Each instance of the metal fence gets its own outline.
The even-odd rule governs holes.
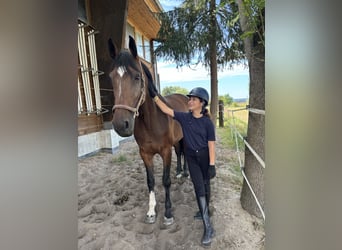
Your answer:
[[[101,101],[99,81],[99,75],[103,74],[104,72],[98,70],[96,51],[95,40],[95,35],[97,32],[91,27],[79,21],[78,28],[78,53],[80,72],[78,79],[78,114],[86,114],[95,113],[99,114],[104,111],[101,105]]]
[[[246,182],[253,196],[262,215],[264,220],[265,220],[265,214],[263,210],[257,197],[256,196],[254,191],[245,173],[243,164],[241,159],[241,155],[239,147],[238,138],[240,138],[247,147],[256,158],[262,167],[265,169],[265,163],[264,161],[257,153],[253,148],[246,140],[237,129],[235,120],[234,113],[240,111],[244,110],[248,110],[250,112],[262,115],[265,115],[265,112],[266,111],[252,108],[251,109],[248,105],[244,108],[233,110],[229,110],[227,111],[232,113],[232,118],[233,122],[231,125],[231,130],[233,131],[235,139],[236,149],[236,150],[238,157],[240,168],[242,175]]]

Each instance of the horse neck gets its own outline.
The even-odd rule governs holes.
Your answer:
[[[151,129],[156,129],[156,128],[160,129],[160,127],[159,122],[155,122],[162,119],[167,119],[167,115],[165,114],[159,109],[154,101],[150,96],[148,92],[148,84],[153,84],[151,79],[149,79],[149,78],[146,71],[142,69],[144,78],[145,80],[145,100],[143,104],[141,105],[140,112],[143,114],[140,116],[138,116],[138,120],[145,124],[145,127]],[[141,67],[143,68],[141,64],[140,63]]]
[[[168,116],[162,112],[157,106],[153,100],[149,95],[147,92],[145,101],[141,106],[141,110],[142,116],[138,116],[138,119],[145,124],[146,127],[149,128],[154,129],[152,128],[161,127],[157,124],[159,124],[159,122],[155,122],[161,119],[163,119]]]
[[[141,106],[141,111],[143,115],[140,117],[145,119],[143,120],[155,119],[157,115],[157,108],[158,108],[153,100],[149,95],[149,93],[146,93],[145,96],[145,100],[143,104]]]

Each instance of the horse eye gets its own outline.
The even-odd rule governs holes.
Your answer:
[[[136,82],[137,81],[141,81],[139,80],[141,79],[139,74],[138,73],[135,77]]]

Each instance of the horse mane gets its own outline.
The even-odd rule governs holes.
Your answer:
[[[146,65],[142,63],[142,67],[148,79],[148,86],[152,86],[153,90],[154,88],[155,93],[157,93],[159,97],[168,107],[172,108],[168,102],[158,91],[154,83],[153,84],[153,80],[152,75],[150,71]]]
[[[150,71],[146,65],[142,63],[142,67],[147,77],[148,81],[148,85],[151,86],[152,86],[152,88],[156,91],[154,92],[158,93],[158,91],[154,83],[153,84],[153,80],[152,75]]]

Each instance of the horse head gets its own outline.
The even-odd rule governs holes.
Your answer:
[[[108,40],[108,46],[111,58],[114,60],[113,65],[113,69],[109,75],[112,82],[114,95],[114,105],[112,109],[113,115],[112,123],[115,131],[121,136],[125,137],[133,135],[135,119],[139,114],[139,107],[145,102],[146,84],[145,77],[142,64],[137,54],[137,48],[134,40],[130,35],[129,40],[129,50],[124,49],[117,53],[117,50],[111,39]]]

